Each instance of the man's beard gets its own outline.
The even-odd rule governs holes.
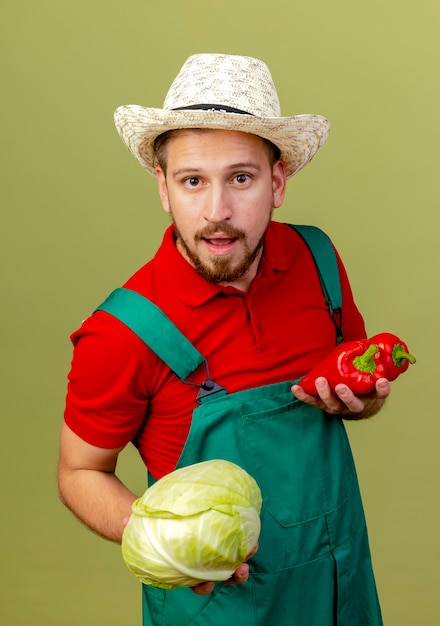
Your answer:
[[[231,283],[241,278],[248,270],[256,259],[263,246],[265,231],[253,250],[250,249],[247,242],[247,236],[245,232],[239,229],[236,229],[227,223],[221,223],[214,225],[210,225],[197,232],[194,238],[196,242],[206,238],[212,237],[215,233],[220,232],[228,237],[243,241],[244,245],[244,257],[238,265],[233,265],[229,256],[213,256],[210,264],[204,263],[196,253],[189,246],[180,233],[173,218],[175,233],[177,240],[182,247],[186,255],[190,262],[199,274],[209,282],[214,283]]]

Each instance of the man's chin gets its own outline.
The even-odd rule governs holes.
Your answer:
[[[248,269],[239,267],[235,268],[231,265],[229,260],[224,257],[216,259],[210,266],[199,261],[194,264],[193,265],[200,275],[204,277],[209,282],[214,284],[234,282],[236,280],[242,277],[247,270]]]

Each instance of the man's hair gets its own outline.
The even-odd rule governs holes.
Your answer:
[[[153,144],[153,150],[155,165],[160,167],[166,175],[167,161],[167,146],[170,139],[175,135],[179,133],[181,129],[174,129],[161,134],[156,138]],[[262,137],[260,137],[266,147],[270,164],[273,165],[281,156],[280,149],[274,144],[268,140]],[[213,129],[201,128],[196,128],[191,130],[198,132],[208,132]],[[139,148],[139,153],[142,157],[143,149],[143,145],[141,144]]]

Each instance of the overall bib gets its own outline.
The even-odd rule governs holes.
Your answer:
[[[194,594],[188,587],[169,591],[143,584],[143,626],[382,626],[382,621],[372,567],[365,521],[355,468],[345,428],[340,418],[326,414],[295,399],[290,390],[293,380],[228,394],[220,385],[208,379],[201,387],[187,440],[176,468],[207,460],[221,458],[236,463],[254,477],[262,492],[261,532],[258,553],[249,561],[250,579],[242,585],[216,584],[213,593],[205,596]],[[183,380],[205,360],[160,310],[138,294],[117,289],[100,308],[117,316],[136,332],[169,366]],[[149,323],[145,325],[145,316],[134,312],[138,298],[147,303]],[[329,282],[322,280],[324,293]],[[118,309],[118,297],[125,301]]]

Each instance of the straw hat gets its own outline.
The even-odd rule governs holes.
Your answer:
[[[134,156],[148,172],[154,175],[156,166],[153,150],[153,143],[157,136],[169,130],[192,128],[202,128],[236,130],[261,136],[279,147],[288,178],[304,167],[316,154],[327,138],[330,124],[324,117],[317,115],[300,115],[289,117],[281,117],[279,100],[270,71],[265,63],[255,58],[222,54],[197,54],[190,57],[184,64],[169,90],[162,109],[131,105],[122,106],[117,109],[114,116],[117,129],[123,141]]]

